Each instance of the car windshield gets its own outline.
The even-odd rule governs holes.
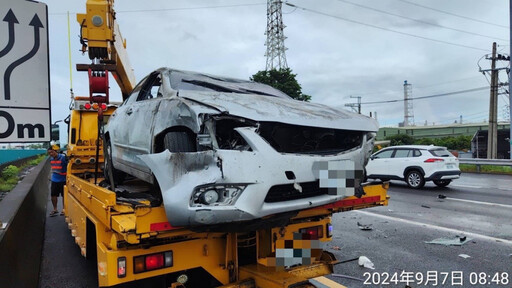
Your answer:
[[[230,78],[214,76],[191,72],[173,70],[170,74],[170,81],[172,89],[177,90],[184,90],[205,91],[212,92],[212,91],[228,93],[255,94],[289,99],[290,97],[284,93],[270,86],[263,84],[249,81]]]
[[[439,149],[430,149],[429,152],[433,155],[439,157],[449,157],[453,155],[448,151],[447,150],[442,148],[437,148]]]

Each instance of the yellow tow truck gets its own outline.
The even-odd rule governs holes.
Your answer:
[[[64,197],[66,218],[71,233],[84,256],[97,264],[99,287],[131,285],[137,287],[151,281],[151,287],[243,287],[319,287],[345,287],[322,276],[333,273],[333,265],[337,262],[333,254],[321,249],[321,242],[332,241],[331,217],[333,213],[384,205],[388,205],[387,184],[367,185],[363,187],[365,194],[359,198],[353,196],[334,203],[297,212],[294,216],[278,221],[269,221],[267,227],[239,232],[194,231],[190,229],[172,226],[168,221],[163,204],[154,205],[151,200],[137,192],[152,189],[141,181],[131,179],[123,186],[132,193],[116,193],[104,187],[102,126],[117,107],[108,102],[108,74],[112,72],[121,90],[124,99],[134,87],[134,77],[125,52],[126,42],[121,36],[115,18],[112,0],[88,0],[86,4],[87,13],[76,15],[81,27],[81,39],[84,53],[88,52],[93,64],[77,64],[77,70],[89,72],[90,95],[86,97],[74,97],[71,112],[67,155],[70,159]]]

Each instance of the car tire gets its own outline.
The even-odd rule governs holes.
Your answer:
[[[106,140],[105,142],[104,140],[105,145],[104,152],[104,176],[106,181],[111,184],[114,184],[113,186],[122,184],[126,177],[126,173],[123,172],[114,168],[112,158],[112,150],[110,140]],[[113,181],[115,183],[110,183]]]
[[[448,186],[451,182],[451,180],[433,180],[433,183],[438,186],[440,187],[444,187]]]
[[[196,152],[197,148],[193,140],[187,132],[173,131],[167,133],[164,138],[164,149],[168,149],[171,152]]]
[[[419,189],[423,187],[425,183],[424,177],[423,176],[421,172],[417,170],[412,170],[408,172],[406,176],[406,182],[409,187],[415,189]]]

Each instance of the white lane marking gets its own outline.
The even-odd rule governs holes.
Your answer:
[[[466,188],[479,189],[495,189],[508,191],[512,191],[512,188],[510,187],[505,186],[497,187],[488,187],[473,185],[469,185],[461,184],[453,183],[455,184],[451,184],[451,186],[456,187]]]
[[[473,200],[462,199],[456,198],[448,197],[442,200],[448,200],[464,202],[472,203],[477,204],[481,204],[485,205],[502,207],[507,208],[512,208],[512,205],[503,204],[488,202],[477,201]]]
[[[506,244],[512,246],[512,240],[503,239],[480,234],[471,232],[468,232],[461,230],[450,228],[429,224],[424,223],[400,218],[383,215],[367,211],[355,210],[356,213],[364,214],[368,215],[401,222],[414,225],[427,227],[428,228],[449,232],[451,232],[472,237],[491,241],[495,241],[497,243],[501,243]]]
[[[452,186],[466,188],[471,188],[480,189],[484,187],[480,186],[470,185],[459,184],[455,184],[455,183],[450,186]]]

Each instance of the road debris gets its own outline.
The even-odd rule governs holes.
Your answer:
[[[457,256],[464,258],[465,259],[470,258],[472,257],[466,254],[460,254]]]
[[[338,246],[334,246],[332,247],[331,248],[331,249],[339,251],[340,250],[342,249]]]
[[[373,230],[372,225],[373,224],[362,224],[359,222],[357,222],[358,228],[362,230],[367,231]]]
[[[358,264],[363,267],[374,270],[375,269],[374,265],[370,260],[370,259],[365,256],[360,256],[358,260]]]
[[[461,246],[466,243],[472,240],[473,239],[468,238],[465,236],[456,236],[452,238],[439,238],[429,241],[424,241],[425,243],[430,244],[437,244],[449,246]]]
[[[442,194],[439,194],[438,197],[440,199],[445,199],[448,197]]]
[[[421,207],[430,209],[432,207],[425,205],[421,205]]]

